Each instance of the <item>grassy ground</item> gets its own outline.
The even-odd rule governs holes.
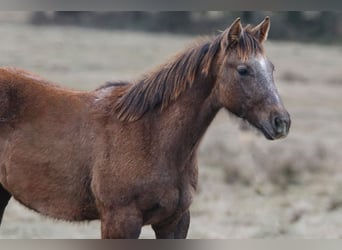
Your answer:
[[[240,130],[241,122],[224,111],[219,113],[206,134],[199,151],[200,172],[199,189],[191,208],[192,218],[189,234],[189,238],[245,238],[302,237],[327,238],[342,237],[342,198],[340,194],[342,190],[342,157],[339,153],[342,143],[341,133],[342,123],[342,48],[270,41],[266,45],[267,54],[276,66],[275,79],[285,104],[292,116],[292,127],[289,137],[283,140],[271,142],[253,131]],[[76,89],[87,90],[93,89],[109,80],[128,80],[136,77],[163,61],[171,54],[181,49],[191,41],[193,37],[114,31],[109,31],[64,27],[35,27],[19,23],[10,23],[2,22],[0,26],[0,66],[14,66],[23,68],[41,75],[64,86]],[[5,213],[3,223],[0,229],[0,238],[100,238],[100,222],[73,224],[49,219],[32,212],[12,200]],[[148,228],[144,228],[142,237],[153,237],[152,231]]]

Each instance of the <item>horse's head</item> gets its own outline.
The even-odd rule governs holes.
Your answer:
[[[270,25],[270,21],[268,17],[255,28],[248,26],[244,28],[241,26],[240,19],[235,20],[231,26],[221,34],[220,49],[217,62],[218,69],[217,78],[216,92],[219,105],[224,107],[236,115],[246,120],[258,129],[269,139],[276,139],[284,137],[288,134],[290,126],[290,116],[284,107],[274,84],[273,76],[274,66],[266,56],[263,48],[263,44],[267,37]]]

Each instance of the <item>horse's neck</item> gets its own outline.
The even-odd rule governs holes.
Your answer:
[[[174,150],[177,157],[182,162],[181,158],[188,157],[197,149],[200,140],[217,113],[219,108],[214,105],[212,93],[214,85],[214,79],[207,78],[205,79],[196,79],[192,87],[186,90],[179,99],[174,102],[169,108],[169,109],[165,114],[163,121],[168,123],[163,125],[163,128],[168,128],[162,131],[162,132],[166,138],[170,138],[170,150]]]

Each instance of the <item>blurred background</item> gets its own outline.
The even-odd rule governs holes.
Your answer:
[[[256,23],[263,19],[266,15],[270,15],[272,19],[272,29],[270,32],[270,38],[280,40],[295,40],[321,42],[338,42],[342,40],[342,17],[339,12],[320,12],[316,11],[298,12],[236,12],[207,11],[197,12],[187,12],[183,11],[175,12],[140,12],[52,12],[48,13],[44,12],[38,12],[33,14],[30,18],[30,22],[34,24],[41,25],[55,24],[60,25],[69,25],[107,29],[123,29],[139,31],[160,32],[195,35],[212,33],[217,31],[219,27],[225,28],[227,24],[232,21],[238,16],[247,23]]]
[[[227,28],[236,17],[240,16],[244,24],[256,25],[268,15],[271,19],[271,30],[265,46],[266,53],[275,66],[275,81],[284,102],[292,117],[292,127],[288,138],[277,141],[267,141],[264,137],[223,110],[219,113],[206,133],[199,150],[199,187],[191,208],[192,217],[189,234],[189,238],[342,238],[342,156],[340,152],[342,145],[341,129],[342,125],[342,12],[229,12],[205,11],[200,12],[0,12],[0,66],[15,66],[31,71],[65,87],[81,90],[92,90],[109,80],[132,80],[161,63],[173,54],[187,46],[199,36],[214,35]],[[32,212],[11,199],[0,228],[0,238],[100,238],[100,225],[98,221],[86,223],[68,223],[50,219]],[[153,238],[153,233],[147,226],[142,233],[143,238]]]

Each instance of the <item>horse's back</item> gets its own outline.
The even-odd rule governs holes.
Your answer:
[[[14,124],[24,120],[27,121],[31,121],[37,118],[39,119],[52,112],[55,117],[63,117],[63,114],[71,113],[73,111],[78,112],[91,102],[91,98],[89,93],[64,89],[53,83],[39,76],[24,70],[15,68],[0,68],[0,126],[7,124],[14,126]]]

